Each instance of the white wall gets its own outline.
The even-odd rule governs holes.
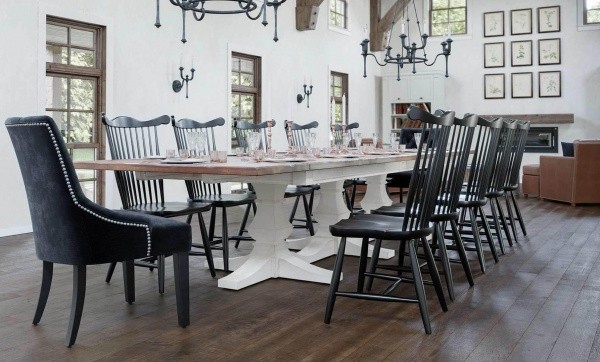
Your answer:
[[[0,119],[44,113],[45,35],[44,19],[46,14],[106,25],[108,30],[107,47],[107,116],[128,115],[142,119],[173,113],[178,118],[188,117],[203,121],[221,116],[229,120],[229,57],[232,50],[263,57],[263,119],[272,118],[280,122],[274,135],[275,147],[282,149],[285,144],[282,119],[290,118],[300,123],[318,120],[324,130],[329,120],[329,70],[349,73],[349,120],[360,122],[363,132],[373,132],[380,111],[378,67],[370,63],[369,78],[363,79],[359,43],[365,36],[362,29],[369,20],[368,1],[351,2],[350,34],[341,34],[328,29],[327,1],[321,6],[317,30],[302,32],[295,31],[295,1],[290,0],[279,9],[279,43],[272,42],[273,22],[265,28],[257,21],[251,21],[243,16],[208,16],[200,23],[188,19],[187,45],[181,44],[181,13],[166,1],[162,1],[162,28],[154,28],[155,8],[154,1],[144,0],[117,1],[73,0],[1,0],[0,5],[0,43],[4,45],[0,57]],[[15,156],[5,127],[0,127],[0,199],[4,202],[0,212],[0,236],[31,230],[25,194]],[[178,77],[179,64],[182,53],[186,70],[194,57],[197,78],[189,84],[190,98],[171,92],[171,82]],[[315,86],[310,109],[296,103],[295,98],[305,78]],[[107,176],[107,203],[109,207],[120,207],[111,172]],[[179,200],[185,196],[182,182],[170,182],[166,197]],[[162,135],[163,149],[174,146],[172,131],[166,128]],[[224,149],[227,142],[226,127],[217,135]],[[327,132],[319,132],[320,145],[328,144]]]
[[[559,141],[569,141],[586,138],[600,138],[600,103],[597,98],[600,93],[600,31],[577,31],[577,7],[574,0],[542,0],[525,3],[518,0],[492,1],[470,0],[468,4],[468,20],[471,30],[469,36],[455,36],[449,63],[450,76],[445,82],[446,108],[454,110],[460,115],[465,113],[490,114],[532,114],[575,113],[575,124],[559,125]],[[537,34],[537,7],[561,5],[561,33]],[[537,66],[537,39],[561,38],[561,65]],[[560,70],[562,74],[562,98],[538,98],[538,72]],[[510,91],[510,75],[514,72],[534,72],[534,99],[512,99]],[[510,68],[510,42],[516,40],[533,40],[533,66]],[[510,36],[510,10],[533,7],[533,34],[514,36]],[[484,89],[483,76],[490,73],[506,73],[506,98],[501,100],[485,100],[483,95]],[[483,13],[505,10],[505,37],[483,38]],[[483,43],[505,42],[506,55],[504,68],[483,68]],[[440,51],[441,38],[430,38],[428,48],[430,56]],[[525,154],[524,163],[539,163],[539,154]],[[394,49],[399,49],[399,39],[395,38],[392,42]],[[443,70],[443,59],[439,59],[439,63],[433,68]],[[384,74],[395,74],[394,69],[384,68]],[[423,66],[417,66],[417,71],[430,69]],[[417,9],[423,9],[422,4],[418,4]],[[398,34],[398,27],[393,31]],[[415,19],[411,11],[411,18]]]

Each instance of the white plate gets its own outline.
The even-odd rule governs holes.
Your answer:
[[[401,153],[399,152],[393,152],[379,151],[375,151],[367,154],[368,155],[398,155]]]
[[[194,159],[188,158],[190,159],[166,159],[161,161],[161,163],[168,164],[187,164],[202,163],[207,161],[200,159]]]
[[[343,155],[335,154],[328,154],[326,155],[322,155],[319,157],[324,158],[356,158],[360,157],[359,155],[349,154],[341,154]]]
[[[418,149],[405,149],[405,151],[403,152],[408,153],[417,153],[418,151]]]
[[[289,162],[305,162],[309,160],[302,158],[266,158],[262,160],[265,162],[284,163]]]
[[[146,157],[144,158],[148,159],[158,159],[162,160],[167,158],[164,156],[158,155],[155,155]]]

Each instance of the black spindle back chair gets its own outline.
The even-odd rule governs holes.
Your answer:
[[[261,134],[261,138],[260,149],[266,149],[268,142],[268,134],[267,136],[268,123],[267,121],[257,124],[246,121],[236,121],[234,124],[234,130],[238,144],[238,147],[242,147],[244,150],[244,152],[248,152],[248,147],[246,138],[249,134],[253,132],[257,132]],[[271,127],[275,127],[277,121],[273,120],[271,122]]]
[[[332,125],[332,131],[334,139],[334,144],[337,146],[342,145],[343,139],[344,127],[346,131],[350,133],[350,140],[351,144],[354,140],[353,135],[353,131],[351,131],[359,128],[359,123],[355,122],[345,126],[338,124]],[[360,145],[354,145],[354,147],[358,147],[362,145]]]
[[[291,132],[291,144],[288,146],[308,146],[311,130],[316,129],[319,125],[318,121],[314,121],[307,124],[303,125],[292,123]],[[289,124],[285,120],[284,126],[287,138]]]

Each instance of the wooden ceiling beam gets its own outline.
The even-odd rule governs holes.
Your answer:
[[[385,44],[385,36],[391,29],[395,22],[396,22],[401,18],[402,12],[407,6],[411,0],[397,0],[394,4],[383,17],[380,17],[381,13],[381,0],[370,0],[370,47],[370,51],[380,51],[384,50]]]
[[[315,30],[319,11],[319,7],[323,2],[325,0],[296,0],[296,28],[298,31]]]

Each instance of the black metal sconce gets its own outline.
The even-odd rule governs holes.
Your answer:
[[[307,86],[305,83],[303,86],[304,95],[300,94],[297,95],[297,102],[301,104],[306,97],[307,103],[307,108],[310,108],[309,98],[313,91],[312,92],[313,86],[311,85],[310,84],[309,89],[307,92]]]
[[[173,81],[172,86],[173,91],[177,93],[180,92],[184,85],[185,85],[186,89],[186,98],[190,98],[188,96],[188,83],[194,79],[194,74],[195,70],[192,66],[191,70],[191,77],[187,75],[184,77],[183,73],[184,67],[180,67],[179,69],[180,71],[180,75],[182,80],[177,80]]]

